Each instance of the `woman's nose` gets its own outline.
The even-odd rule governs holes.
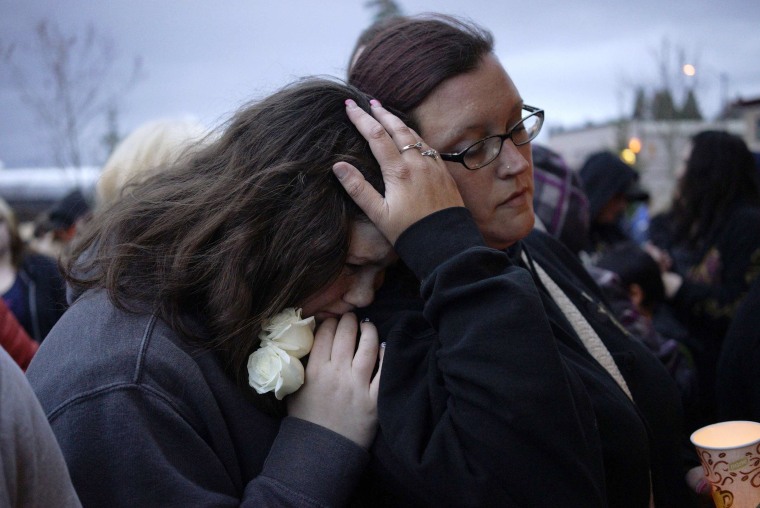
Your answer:
[[[496,161],[498,163],[497,172],[498,176],[505,178],[517,175],[529,169],[530,165],[528,161],[523,155],[518,147],[514,145],[511,139],[508,139],[503,142],[502,149]],[[528,151],[530,149],[528,144]]]
[[[365,307],[369,305],[373,302],[375,293],[376,286],[375,281],[373,276],[364,275],[356,277],[347,291],[344,296],[344,300],[357,308]]]

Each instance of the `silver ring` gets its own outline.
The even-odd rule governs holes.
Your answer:
[[[403,147],[398,151],[402,153],[410,149],[417,149],[421,151],[423,146],[421,141],[417,141],[419,142],[413,144],[409,144]]]
[[[421,151],[421,155],[426,156],[432,157],[433,159],[437,159],[438,157],[438,152],[434,149],[430,149],[423,151]]]

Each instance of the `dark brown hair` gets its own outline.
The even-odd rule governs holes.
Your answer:
[[[344,101],[350,98],[369,112],[368,98],[354,88],[333,81],[311,78],[294,84],[237,112],[216,141],[126,190],[118,201],[95,217],[76,244],[66,270],[68,280],[78,292],[93,288],[105,288],[116,305],[129,311],[148,307],[177,331],[203,347],[218,350],[230,372],[243,387],[246,383],[246,359],[257,346],[262,320],[290,306],[296,306],[338,277],[347,256],[352,221],[366,220],[330,170],[338,160],[354,164],[378,191],[384,192],[380,170],[366,142],[346,116]],[[192,325],[200,317],[206,328],[205,334],[194,334]]]
[[[710,241],[713,234],[722,229],[729,218],[729,211],[738,203],[760,206],[760,188],[752,154],[743,140],[739,137],[724,131],[704,131],[697,134],[692,138],[693,146],[687,163],[685,172],[679,181],[672,213],[675,227],[674,233],[677,239],[695,247]]]
[[[429,94],[445,80],[474,70],[486,55],[493,51],[493,37],[488,31],[472,23],[468,23],[446,15],[425,15],[420,17],[397,19],[372,35],[365,43],[364,48],[349,72],[349,83],[377,99],[387,108],[397,113],[413,127],[418,128],[411,113]]]

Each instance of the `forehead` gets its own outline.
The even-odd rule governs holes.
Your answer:
[[[389,259],[395,256],[394,252],[391,245],[379,230],[370,222],[355,221],[352,226],[348,257],[351,261],[380,262]]]
[[[519,92],[510,78],[495,56],[490,54],[483,58],[478,67],[470,72],[452,77],[442,83],[415,109],[414,113],[421,130],[420,134],[428,141],[454,138],[465,131],[481,129],[502,131],[512,115],[519,115],[523,104]]]

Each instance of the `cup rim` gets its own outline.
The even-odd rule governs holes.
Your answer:
[[[751,446],[760,442],[760,422],[745,420],[732,420],[730,421],[718,422],[708,425],[702,427],[693,432],[690,436],[690,440],[693,445],[699,448],[707,450],[731,450]],[[728,425],[729,424],[748,424],[758,429],[758,438],[751,441],[729,446],[709,446],[703,445],[695,441],[695,436],[700,433],[707,430]]]

